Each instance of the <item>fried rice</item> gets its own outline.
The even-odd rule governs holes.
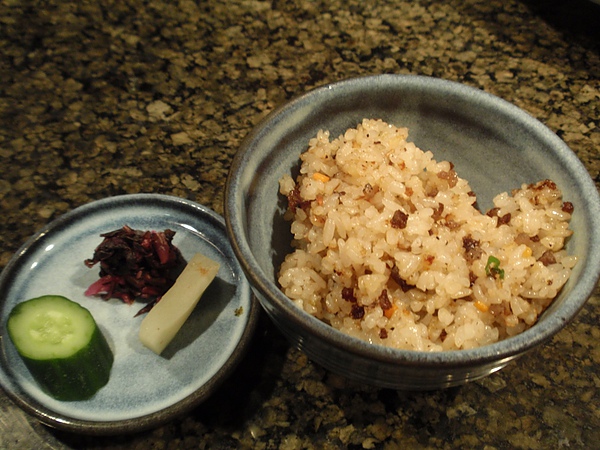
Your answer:
[[[451,162],[435,160],[431,152],[422,150],[408,140],[408,130],[377,120],[367,119],[333,140],[323,129],[308,144],[308,150],[301,155],[300,175],[295,179],[286,174],[280,181],[280,193],[287,196],[289,207],[285,217],[290,220],[294,249],[281,265],[278,278],[282,291],[301,309],[349,335],[374,343],[401,349],[428,351],[467,349],[489,344],[521,332],[533,326],[567,281],[577,258],[566,253],[565,242],[572,233],[569,227],[573,204],[563,201],[560,189],[549,179],[521,186],[509,193],[500,193],[493,199],[494,207],[484,214],[477,209],[476,198],[468,183],[457,174]]]

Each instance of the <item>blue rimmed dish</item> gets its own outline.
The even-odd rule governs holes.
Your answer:
[[[226,236],[223,218],[209,208],[184,199],[155,194],[135,194],[112,197],[86,204],[58,218],[28,240],[10,261],[0,276],[0,384],[12,400],[27,412],[49,426],[85,434],[117,434],[140,431],[160,425],[198,405],[213,393],[243,357],[255,328],[260,309]],[[106,301],[84,295],[86,288],[98,278],[98,268],[87,269],[83,261],[91,256],[102,239],[99,234],[120,228],[125,224],[135,229],[163,231],[168,228],[176,232],[173,242],[187,261],[198,251],[222,264],[219,273],[180,332],[160,356],[145,348],[138,339],[139,325],[144,316],[134,317],[142,305],[128,305],[116,299]],[[52,399],[39,388],[20,359],[6,333],[6,317],[17,302],[45,294],[63,295],[89,309],[108,340],[115,357],[109,383],[88,401],[62,402]]]

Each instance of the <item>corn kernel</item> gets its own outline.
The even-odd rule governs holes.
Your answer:
[[[524,258],[527,258],[532,256],[532,249],[529,247],[527,245],[522,254],[523,259]]]
[[[312,175],[313,180],[320,181],[324,183],[328,182],[331,179],[327,175],[317,172]]]
[[[394,304],[389,308],[384,310],[383,312],[386,318],[390,319],[395,311],[396,311],[398,307]]]
[[[478,310],[482,312],[486,312],[489,310],[489,306],[486,304],[478,300],[476,301],[475,301],[474,305]]]

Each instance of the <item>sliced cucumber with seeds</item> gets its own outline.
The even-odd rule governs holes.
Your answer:
[[[86,308],[62,296],[47,295],[22,302],[15,306],[9,315],[7,323],[8,334],[16,349],[34,378],[45,392],[57,399],[66,401],[83,400],[91,397],[108,382],[114,358],[111,350],[106,340],[91,314]]]

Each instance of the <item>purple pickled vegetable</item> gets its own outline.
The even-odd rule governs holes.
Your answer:
[[[172,243],[175,232],[167,228],[164,232],[134,230],[126,225],[121,228],[101,235],[104,239],[95,250],[93,257],[84,261],[85,265],[90,268],[99,263],[100,269],[99,274],[100,278],[89,286],[84,295],[97,296],[105,300],[112,298],[117,298],[128,304],[138,301],[148,303],[136,315],[150,311],[152,307],[174,283],[177,277],[185,265],[185,261],[180,252]]]

